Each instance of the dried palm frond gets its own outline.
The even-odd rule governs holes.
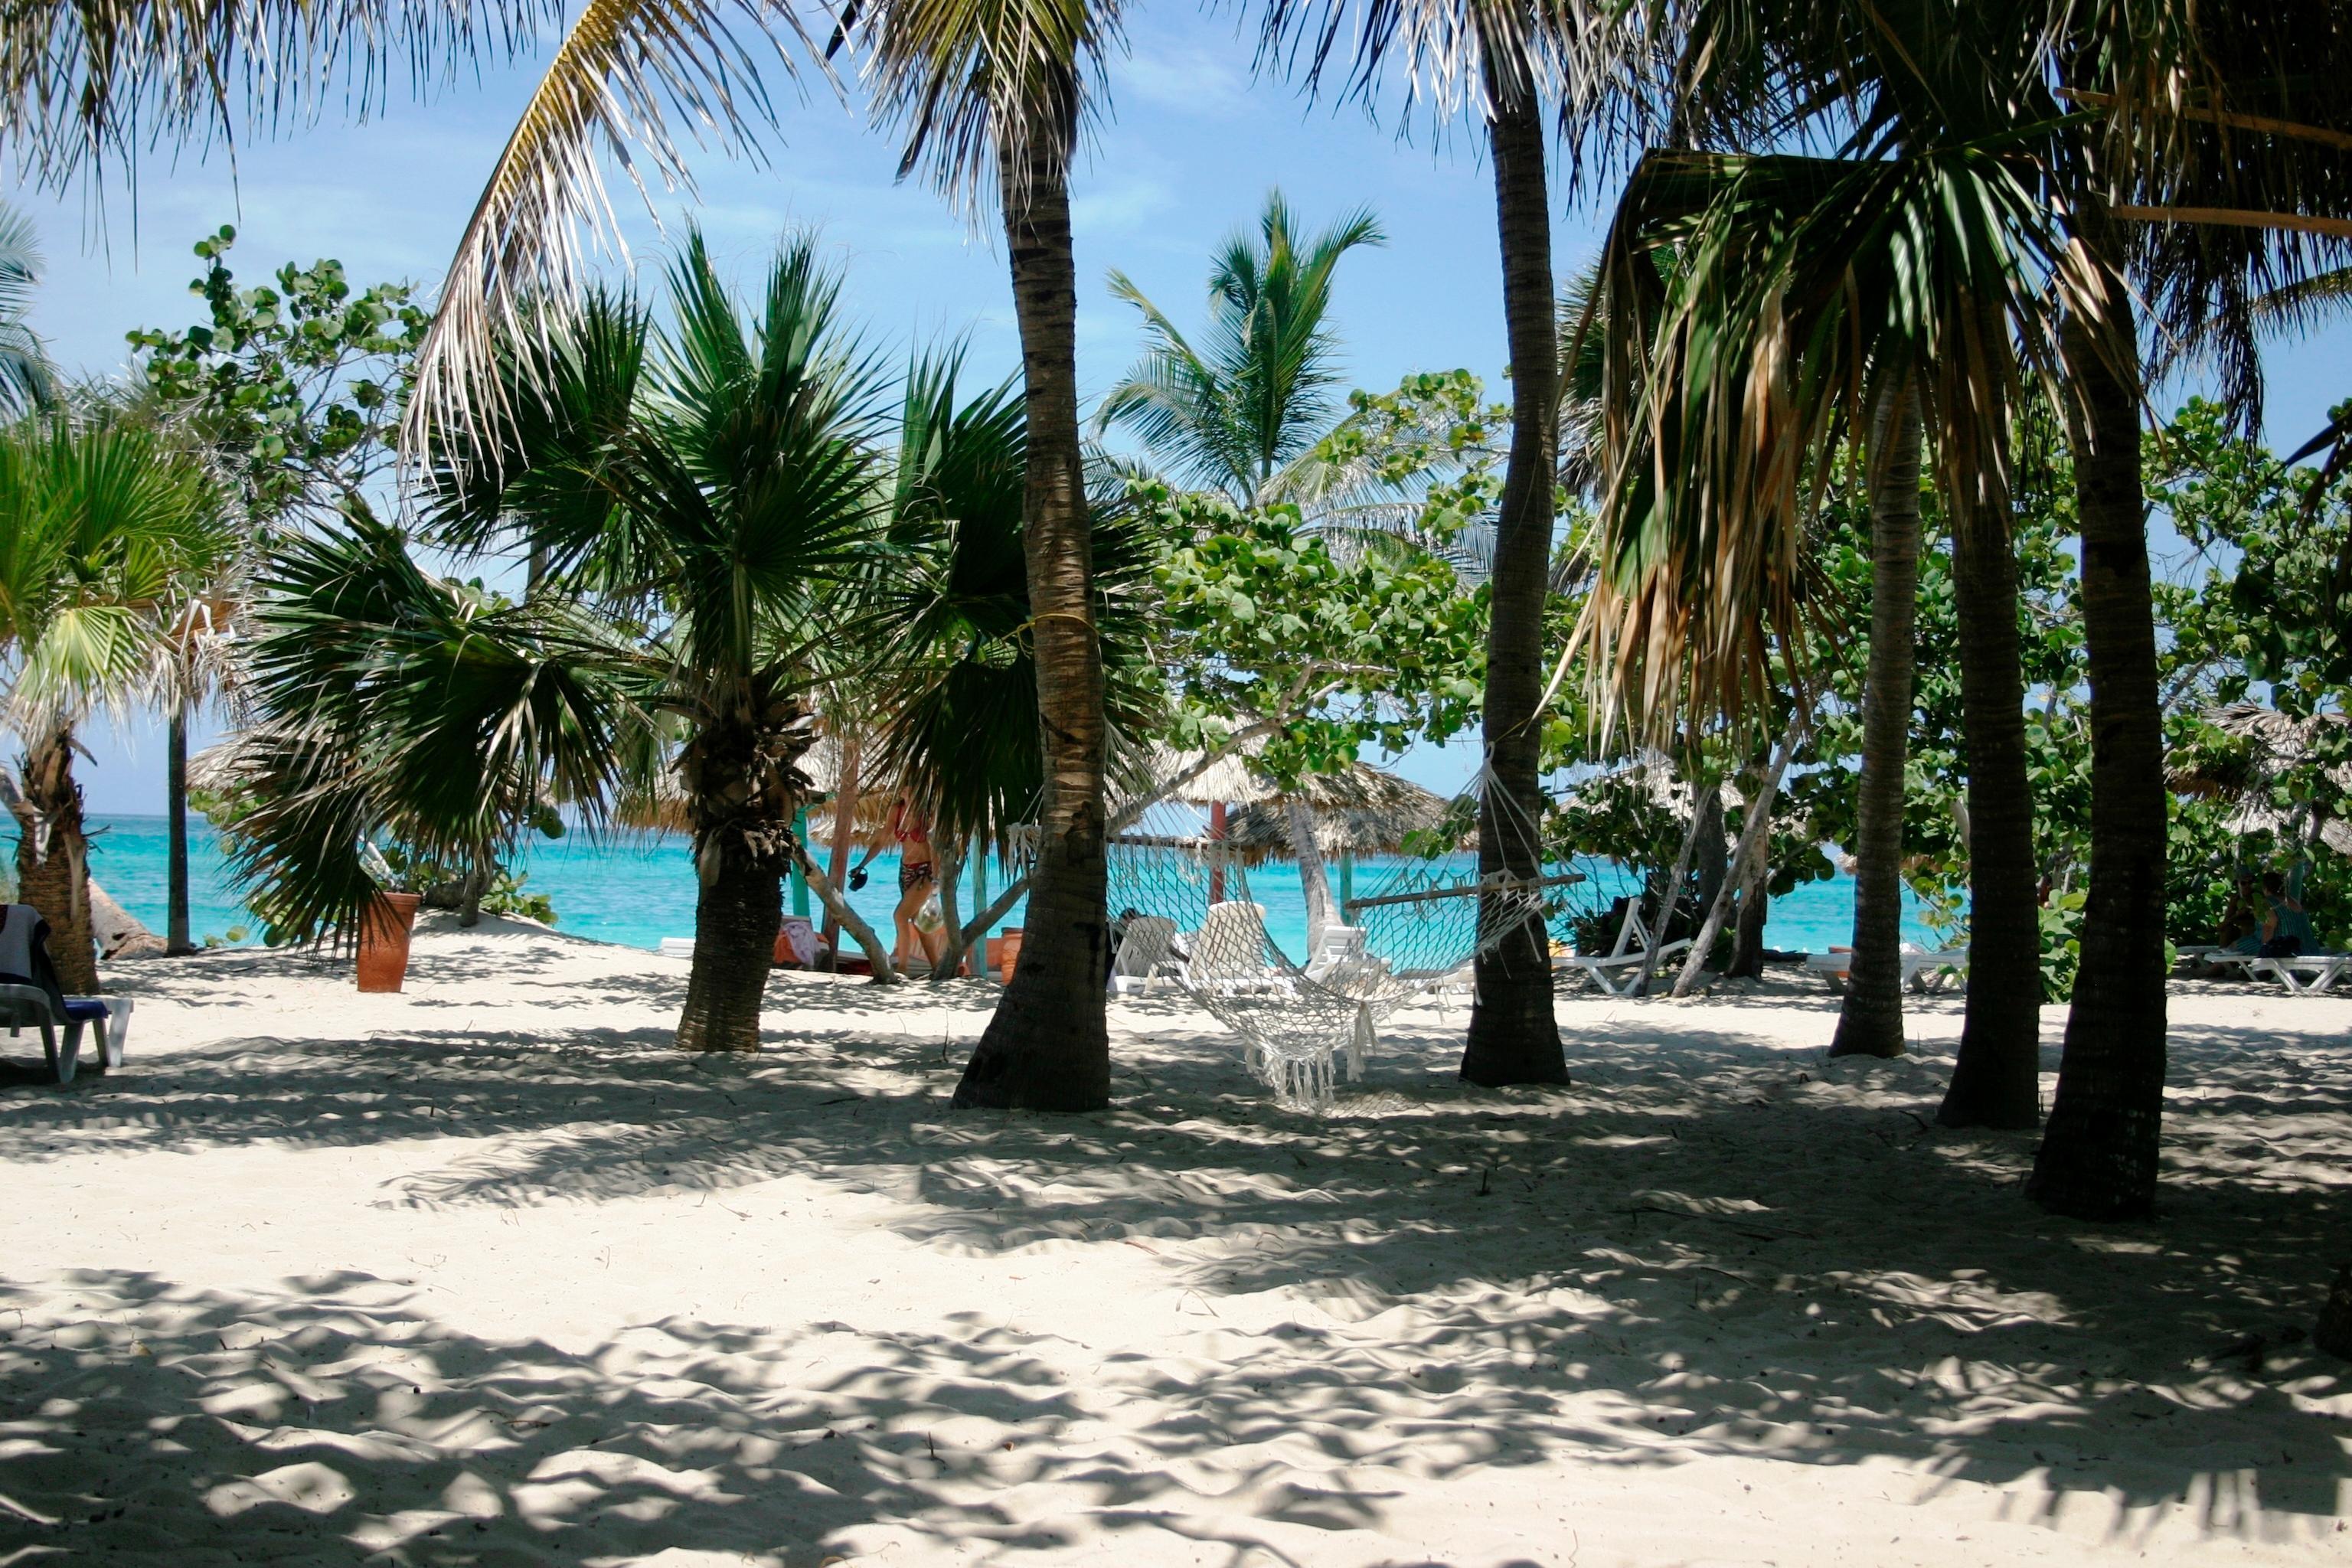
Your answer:
[[[732,155],[758,156],[760,132],[773,125],[773,108],[759,71],[769,55],[792,75],[794,47],[811,43],[793,12],[755,0],[591,0],[559,47],[498,159],[456,249],[435,321],[421,349],[403,441],[412,453],[432,453],[444,429],[479,428],[511,417],[514,389],[499,373],[498,344],[545,331],[586,292],[587,260],[600,241],[620,242],[603,171],[604,158],[618,164],[651,207],[646,164],[664,189],[692,191],[691,174],[667,128],[672,113],[694,126],[697,139]]]

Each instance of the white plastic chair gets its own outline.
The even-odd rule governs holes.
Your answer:
[[[1287,982],[1266,960],[1263,905],[1230,900],[1209,906],[1200,931],[1193,937],[1186,973],[1187,983],[1194,989],[1228,996],[1287,991]]]
[[[1575,974],[1607,994],[1629,998],[1640,984],[1652,940],[1640,916],[1639,902],[1630,900],[1612,950],[1606,957],[1567,953],[1554,957],[1555,974]],[[1667,961],[1686,951],[1693,944],[1685,938],[1667,944],[1659,952],[1657,968],[1662,969]]]
[[[106,1009],[104,1017],[93,1020],[68,1014],[59,1017],[48,994],[37,986],[0,983],[0,1024],[5,1025],[12,1038],[23,1028],[37,1028],[42,1038],[47,1065],[57,1084],[70,1084],[76,1073],[85,1024],[96,1022],[101,1063],[110,1070],[122,1066],[132,1003],[125,998],[68,998],[68,1004],[101,1002]]]
[[[1174,921],[1160,916],[1136,915],[1126,920],[1110,975],[1110,990],[1115,995],[1149,992],[1153,981],[1174,972],[1178,963],[1173,951],[1177,930]]]

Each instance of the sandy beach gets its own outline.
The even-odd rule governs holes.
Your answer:
[[[2178,984],[2161,1221],[2109,1228],[2047,1218],[2018,1195],[2032,1138],[1934,1130],[1962,1004],[1915,1001],[1908,1060],[1824,1064],[1835,1002],[1793,981],[1693,1003],[1562,999],[1574,1088],[1490,1093],[1454,1081],[1463,1009],[1406,1013],[1328,1119],[1280,1111],[1242,1070],[1237,1042],[1174,994],[1114,1001],[1115,1109],[1075,1118],[950,1114],[946,1095],[995,994],[983,982],[896,989],[778,975],[758,1057],[690,1060],[667,1048],[686,963],[489,921],[421,933],[405,995],[369,998],[319,960],[246,950],[113,968],[109,983],[139,1004],[126,1069],[57,1089],[16,1078],[0,1089],[0,1563],[247,1564],[1160,1564],[1604,1568],[1616,1564],[2352,1563],[2352,1368],[2303,1341],[2335,1265],[2352,1254],[2352,1001]],[[2054,1072],[2063,1008],[2044,1011],[2045,1072]]]

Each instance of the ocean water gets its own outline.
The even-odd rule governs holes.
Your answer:
[[[553,900],[559,930],[594,940],[651,949],[664,938],[691,936],[697,884],[685,838],[671,835],[637,835],[599,841],[576,834],[559,840],[532,842],[520,861],[529,889]],[[162,816],[93,817],[92,873],[114,898],[160,933],[165,921],[167,823]],[[1842,876],[1808,884],[1771,904],[1767,945],[1784,950],[1818,952],[1851,942],[1853,880]],[[257,938],[221,856],[218,839],[199,816],[191,821],[191,931],[198,939]],[[1305,946],[1305,903],[1295,868],[1270,862],[1247,873],[1248,894],[1265,907],[1269,933],[1296,955]],[[897,854],[886,852],[871,863],[866,887],[849,895],[853,906],[887,941],[897,887]],[[1606,900],[1633,887],[1633,876],[1612,862],[1580,865],[1590,879],[1569,893],[1580,906]],[[1354,890],[1360,896],[1376,893],[1396,863],[1368,858],[1354,868]],[[1906,895],[1906,938],[1930,946],[1932,935]],[[967,919],[975,908],[968,868],[962,901]],[[989,884],[1001,890],[1004,872],[992,864]],[[0,835],[0,851],[13,855],[13,833]],[[1018,903],[1004,925],[1022,923]],[[1465,913],[1473,900],[1457,901]]]

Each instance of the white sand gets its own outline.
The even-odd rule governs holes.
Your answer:
[[[140,1005],[127,1071],[68,1088],[0,1088],[0,1563],[776,1564],[1509,1565],[2351,1562],[2352,1369],[2302,1342],[2333,1262],[2352,1251],[2352,1002],[2189,989],[2176,998],[2166,1214],[2158,1225],[2095,1228],[2042,1217],[2017,1194],[2032,1139],[1929,1131],[1959,1022],[1956,1000],[1916,1006],[1912,1059],[1824,1066],[1834,1004],[1795,986],[1700,1004],[1564,1001],[1575,1089],[1470,1093],[1452,1079],[1463,1014],[1408,1015],[1330,1120],[1278,1113],[1242,1073],[1231,1038],[1171,998],[1115,1005],[1117,1109],[1081,1118],[950,1114],[944,1101],[993,990],[897,991],[779,976],[759,1058],[689,1061],[666,1047],[685,963],[512,927],[423,935],[406,996],[359,997],[347,976],[288,955],[226,953],[115,972]]]

